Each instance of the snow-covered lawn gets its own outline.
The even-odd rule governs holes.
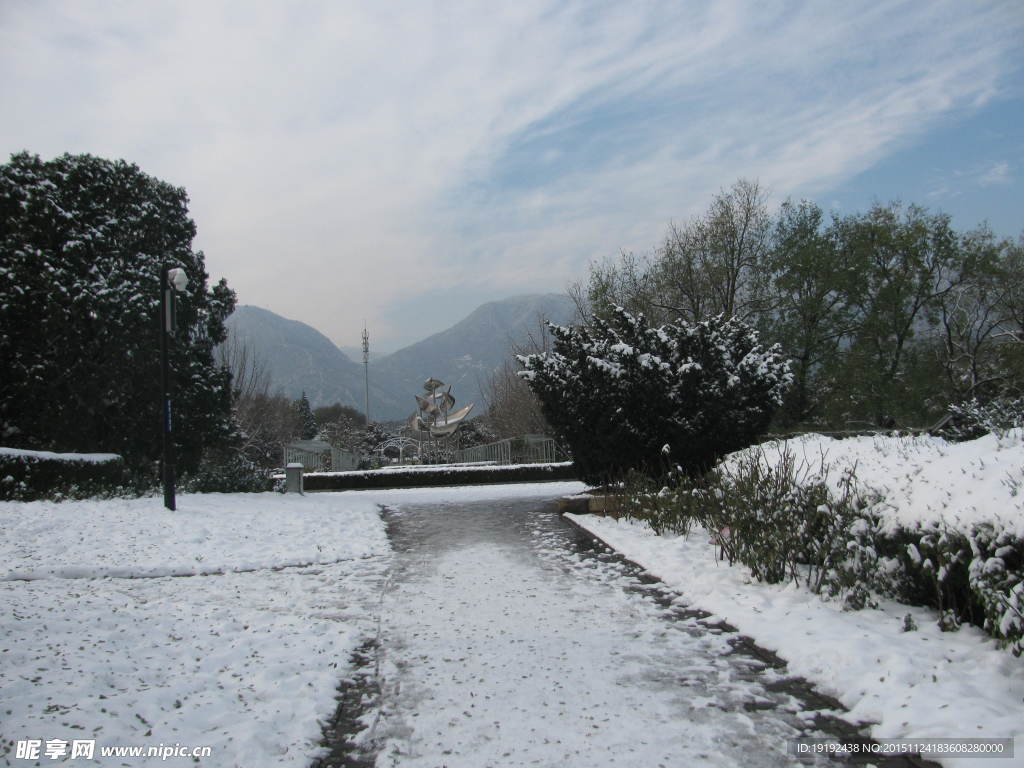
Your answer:
[[[67,758],[75,741],[94,740],[94,760],[75,757],[70,765],[193,765],[191,758],[101,758],[102,747],[212,747],[206,766],[256,768],[307,765],[318,752],[322,722],[334,714],[336,686],[347,675],[352,650],[377,631],[380,592],[392,555],[378,507],[382,504],[419,503],[443,504],[507,496],[560,495],[584,489],[579,482],[351,492],[340,494],[218,494],[178,496],[178,511],[165,511],[160,498],[65,502],[0,502],[0,758],[9,766],[64,764],[46,757],[46,742],[63,741]],[[38,740],[40,760],[17,759],[17,741]]]
[[[364,497],[265,493],[261,494],[200,494],[179,496],[175,513],[164,509],[161,498],[94,500],[58,503],[40,502],[27,503],[0,502],[3,536],[0,543],[0,579],[138,577],[198,575],[333,562],[387,553],[387,541],[374,499]]]
[[[719,562],[707,532],[699,529],[684,537],[655,535],[646,524],[590,515],[569,515],[572,519],[679,591],[685,602],[708,610],[787,659],[791,672],[816,682],[846,705],[855,719],[877,723],[872,733],[879,738],[1016,738],[1016,759],[975,761],[979,765],[1024,765],[1024,660],[999,649],[983,632],[967,625],[954,634],[938,631],[936,612],[884,601],[879,609],[844,613],[841,602],[826,602],[799,586],[755,583],[746,568]],[[1024,475],[1024,435],[1019,429],[1001,438],[992,436],[956,445],[931,437],[904,438],[868,437],[837,440],[815,434],[764,447],[767,462],[787,447],[813,471],[825,460],[832,467],[829,480],[838,483],[843,467],[855,465],[859,482],[884,494],[888,518],[906,525],[939,519],[960,530],[987,520],[1019,534],[1024,530],[1024,498],[1016,492]],[[919,629],[902,631],[908,613]],[[967,765],[970,761],[947,760],[949,765]]]
[[[77,758],[70,764],[191,765],[191,759],[99,758],[100,748],[123,746],[211,746],[213,755],[202,763],[220,766],[306,766],[318,750],[322,721],[333,713],[335,688],[346,675],[352,649],[377,631],[381,586],[392,560],[378,505],[457,504],[483,499],[579,493],[579,483],[540,484],[291,495],[184,495],[176,513],[166,512],[159,498],[56,503],[0,503],[0,753],[8,766],[35,764],[15,757],[16,741],[40,740],[40,765],[60,763],[45,758],[46,741],[95,740],[96,760]],[[1018,751],[1024,749],[1024,661],[1001,651],[973,627],[943,635],[928,611],[884,602],[881,609],[849,612],[795,587],[754,584],[745,569],[718,563],[706,533],[658,538],[641,524],[591,516],[572,517],[680,592],[683,601],[713,612],[787,659],[790,672],[808,677],[849,707],[854,718],[876,722],[875,736],[915,738],[1016,738]],[[932,519],[937,512],[958,526],[985,516],[1020,531],[1021,503],[1014,491],[1024,463],[1019,433],[1002,441],[954,446],[925,439],[901,443],[877,439],[835,441],[811,437],[791,444],[819,464],[822,449],[835,466],[856,459],[860,480],[886,493],[895,520]],[[919,629],[902,632],[905,615],[911,614]],[[1024,764],[1021,755],[998,766]]]
[[[67,741],[95,740],[95,765],[162,763],[159,758],[100,758],[101,747],[176,745],[213,748],[205,764],[224,766],[307,766],[321,736],[320,721],[333,713],[335,691],[356,645],[374,631],[380,582],[391,552],[375,500],[361,495],[210,495],[181,495],[176,513],[166,511],[160,498],[60,503],[0,503],[0,751],[9,765],[33,765],[16,757],[16,741],[41,740],[40,765],[56,763],[44,757],[47,740]],[[194,764],[184,757],[167,764]],[[91,764],[77,757],[70,764]]]
[[[877,490],[885,498],[887,516],[890,521],[912,527],[914,523],[940,521],[957,530],[966,531],[975,523],[988,522],[1024,538],[1024,429],[1013,429],[1001,436],[990,434],[975,440],[958,443],[927,435],[909,437],[871,436],[837,439],[813,433],[785,441],[774,441],[760,446],[766,461],[773,462],[785,449],[793,453],[798,465],[811,472],[818,472],[823,463],[830,469],[827,478],[835,490],[845,468],[854,468],[859,484]],[[739,452],[726,458],[726,465],[733,463],[745,452]]]

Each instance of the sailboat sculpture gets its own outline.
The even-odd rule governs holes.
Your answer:
[[[429,433],[433,437],[443,437],[453,434],[476,404],[471,404],[456,411],[451,411],[456,402],[449,385],[446,390],[442,381],[432,377],[424,383],[425,394],[415,396],[419,411],[410,418],[410,426],[416,430]]]

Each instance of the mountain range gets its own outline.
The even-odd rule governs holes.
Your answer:
[[[369,366],[370,416],[375,422],[405,419],[416,409],[414,395],[423,392],[423,381],[433,376],[450,385],[460,407],[473,402],[481,412],[485,407],[483,393],[490,375],[511,359],[514,346],[522,346],[541,333],[544,319],[561,325],[573,322],[576,312],[574,303],[565,295],[544,294],[518,296],[483,304],[454,326],[385,356],[371,358]],[[296,399],[304,392],[313,407],[338,403],[364,410],[364,369],[315,328],[252,305],[241,305],[226,322],[235,341],[247,345],[270,374],[272,389]]]

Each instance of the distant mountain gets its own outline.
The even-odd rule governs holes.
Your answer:
[[[370,364],[370,378],[384,388],[403,395],[396,410],[383,407],[384,418],[403,418],[415,409],[413,395],[422,392],[423,381],[432,376],[451,385],[459,407],[473,402],[483,409],[482,390],[492,373],[512,356],[512,347],[540,334],[543,320],[549,320],[558,324],[570,324],[575,316],[575,305],[567,296],[556,294],[518,296],[484,304],[451,328],[397,351]],[[371,401],[371,416],[375,408]]]
[[[265,309],[248,305],[237,307],[227,321],[228,328],[234,338],[251,346],[256,356],[269,370],[272,391],[282,390],[288,398],[299,398],[304,391],[313,407],[332,404],[336,402],[361,408],[364,401],[364,373],[362,365],[354,362],[346,356],[325,336],[309,325],[282,317]]]
[[[491,374],[510,358],[513,344],[521,344],[540,332],[542,319],[565,325],[573,321],[576,307],[567,296],[554,294],[520,296],[484,304],[453,327],[414,344],[370,362],[370,410],[372,420],[397,420],[407,418],[415,409],[414,395],[421,392],[424,380],[432,376],[451,385],[459,407],[473,402],[483,412],[482,390]],[[273,390],[281,389],[289,398],[298,398],[304,391],[314,407],[338,402],[362,410],[364,401],[364,373],[362,363],[353,361],[319,331],[301,322],[290,320],[258,307],[245,305],[238,307],[226,323],[236,340],[249,344],[270,371]]]

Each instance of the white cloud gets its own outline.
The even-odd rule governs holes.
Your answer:
[[[964,169],[956,169],[947,174],[943,173],[937,173],[931,183],[932,188],[928,194],[932,199],[947,200],[961,197],[968,191],[975,187],[984,188],[996,186],[1005,186],[1014,183],[1014,177],[1010,163],[1006,161],[997,161],[984,164],[980,164]]]
[[[393,307],[442,283],[465,282],[465,290],[562,290],[594,256],[653,246],[670,218],[682,219],[705,206],[711,193],[740,176],[756,177],[782,197],[794,189],[821,190],[863,170],[952,110],[975,109],[998,93],[1010,70],[1023,23],[1007,4],[984,4],[875,2],[789,6],[784,11],[728,0],[700,7],[672,2],[633,4],[523,0],[517,3],[201,2],[22,2],[0,9],[0,64],[6,74],[0,89],[7,116],[0,128],[0,150],[52,154],[84,151],[132,159],[149,172],[188,188],[210,272],[228,277],[242,299],[311,323],[342,343],[355,343],[364,316],[377,339],[412,338],[455,321],[441,307],[417,329],[397,327]],[[521,160],[516,184],[496,181],[511,163],[509,151],[528,138],[542,146],[534,164]],[[613,150],[577,158],[587,141]],[[618,117],[603,127],[600,116],[606,111]]]
[[[994,164],[980,175],[978,179],[978,184],[984,187],[988,186],[1009,184],[1012,180],[1012,176],[1009,163],[1005,161]]]

